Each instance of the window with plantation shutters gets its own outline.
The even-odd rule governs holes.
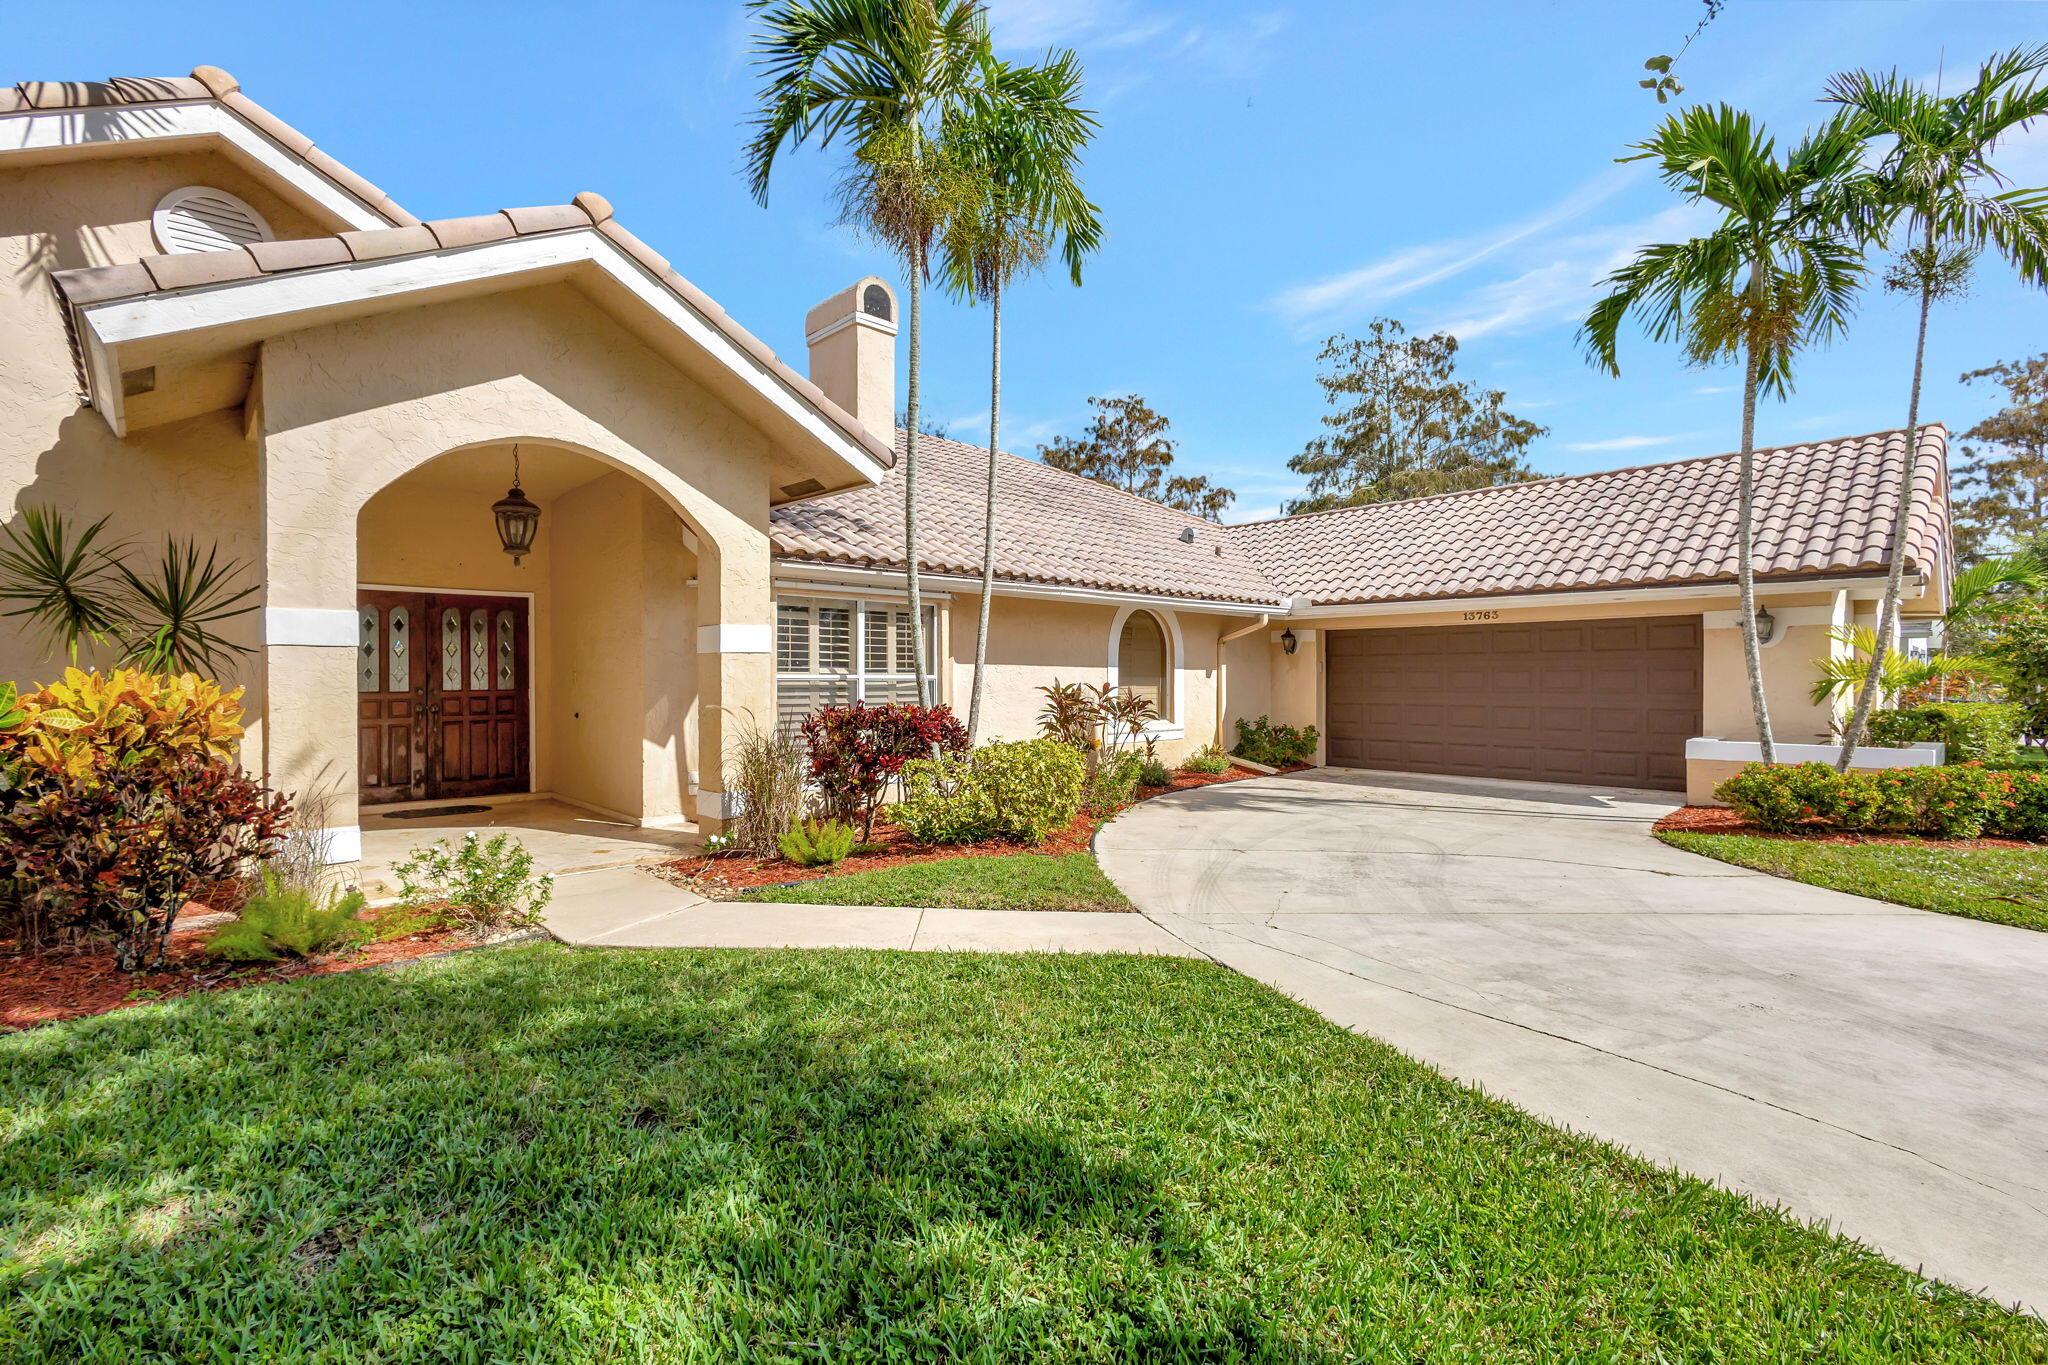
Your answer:
[[[168,255],[225,250],[274,239],[268,223],[254,208],[233,194],[209,187],[195,186],[175,190],[161,200],[152,215],[152,230],[159,249]]]
[[[887,604],[844,599],[784,598],[777,601],[775,650],[776,654],[778,725],[791,730],[821,706],[856,702],[915,702],[917,689],[916,664],[908,610]],[[924,608],[928,660],[936,658],[937,607]],[[937,695],[936,669],[928,664],[925,679],[932,694]]]

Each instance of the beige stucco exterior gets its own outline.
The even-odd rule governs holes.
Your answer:
[[[248,690],[248,761],[284,789],[325,794],[337,830],[355,828],[357,717],[353,622],[364,587],[524,594],[531,602],[531,788],[628,820],[716,829],[732,812],[721,769],[735,727],[776,714],[772,624],[777,591],[833,597],[835,588],[770,555],[770,506],[879,477],[822,429],[815,410],[770,411],[759,347],[736,358],[651,312],[630,262],[609,274],[572,253],[522,276],[419,281],[313,307],[303,289],[317,271],[154,291],[122,306],[158,310],[176,324],[187,301],[249,300],[246,315],[101,341],[111,370],[94,371],[77,313],[68,317],[49,273],[132,263],[159,253],[150,213],[170,190],[207,184],[245,199],[283,240],[389,224],[331,208],[237,158],[184,141],[160,155],[143,142],[41,151],[0,164],[0,477],[10,515],[41,504],[149,550],[165,536],[194,539],[242,562],[264,605],[225,630],[247,653],[225,673]],[[1046,684],[1116,682],[1115,640],[1130,611],[1151,610],[1164,629],[1173,666],[1156,748],[1167,763],[1234,736],[1234,721],[1259,716],[1324,728],[1323,656],[1328,630],[1682,613],[1703,617],[1702,723],[1706,736],[1754,738],[1733,591],[1657,591],[1333,613],[1172,601],[1135,594],[1008,585],[994,599],[981,734],[1014,739],[1034,734]],[[860,306],[872,276],[832,295],[805,319],[812,381],[884,443],[893,438],[895,297],[884,320]],[[1876,590],[1810,585],[1766,594],[1785,624],[1763,657],[1770,707],[1781,739],[1823,740],[1834,717],[1806,696],[1831,626],[1866,618]],[[978,596],[957,583],[936,585],[940,698],[966,716],[971,686]],[[500,549],[488,508],[505,491],[515,449],[542,517],[533,552],[517,567]],[[31,685],[60,667],[48,642],[0,621],[0,677]],[[872,577],[845,592],[888,593],[891,584]],[[616,225],[586,219],[580,231],[602,237]],[[1933,610],[1932,590],[1908,611]]]

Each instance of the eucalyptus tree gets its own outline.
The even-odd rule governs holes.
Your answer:
[[[1780,156],[1772,139],[1748,114],[1722,105],[1692,107],[1669,117],[1626,160],[1652,159],[1665,183],[1689,201],[1719,210],[1719,221],[1701,237],[1644,247],[1603,282],[1609,292],[1592,308],[1580,331],[1591,359],[1610,374],[1618,374],[1619,333],[1625,320],[1634,316],[1654,341],[1677,341],[1695,366],[1739,359],[1743,369],[1737,517],[1737,566],[1741,622],[1753,712],[1765,762],[1776,758],[1761,670],[1754,581],[1755,414],[1760,394],[1784,398],[1793,387],[1794,361],[1801,348],[1826,341],[1846,325],[1864,270],[1860,245],[1876,230],[1877,212],[1862,202],[1857,180],[1866,134],[1862,117],[1843,112]]]
[[[1981,65],[1975,81],[1954,96],[1940,97],[1894,71],[1881,76],[1861,71],[1835,76],[1825,97],[1866,120],[1873,135],[1890,143],[1872,178],[1888,207],[1903,219],[1906,247],[1884,279],[1887,289],[1918,295],[1918,319],[1893,527],[1890,568],[1867,672],[1846,729],[1837,768],[1847,770],[1882,687],[1886,656],[1892,646],[1902,593],[1904,554],[1917,489],[1919,412],[1930,313],[1934,302],[1965,291],[1975,261],[1988,249],[2004,259],[2031,285],[2048,285],[2048,189],[2002,189],[2008,182],[1992,162],[2001,143],[2048,112],[2048,88],[2037,77],[2048,64],[2048,45],[1999,53]]]
[[[1083,72],[1073,52],[1052,52],[1041,65],[1013,65],[988,54],[982,79],[945,132],[948,157],[964,171],[968,193],[941,243],[940,277],[954,296],[989,303],[991,324],[990,406],[985,485],[981,589],[967,729],[971,742],[978,739],[997,545],[997,504],[1002,386],[1002,307],[1005,288],[1041,268],[1056,242],[1073,284],[1080,285],[1084,259],[1101,245],[1102,229],[1097,208],[1085,195],[1078,176],[1080,156],[1098,126],[1091,112],[1079,107]]]
[[[811,142],[822,150],[841,138],[852,144],[852,161],[840,189],[847,218],[896,253],[905,265],[909,291],[907,403],[903,465],[907,589],[919,702],[930,704],[929,665],[919,585],[917,487],[921,387],[923,287],[929,274],[932,245],[957,207],[963,181],[941,143],[942,124],[966,104],[987,72],[988,33],[981,5],[969,0],[749,0],[758,25],[752,52],[765,78],[746,154],[746,171],[752,193],[765,205],[774,164],[781,149]]]

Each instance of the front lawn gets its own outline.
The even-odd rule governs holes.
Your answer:
[[[1909,906],[2036,930],[2048,930],[2048,849],[1947,847],[1937,843],[1870,842],[1844,843],[1736,834],[1705,834],[1672,831],[1656,836],[1675,847],[1795,880]]]
[[[11,1361],[514,1362],[925,1361],[1971,1362],[2043,1360],[2048,1329],[1723,1192],[1534,1121],[1213,964],[1127,956],[576,950],[547,944],[192,998],[0,1037],[0,1359]]]
[[[1035,910],[1129,911],[1133,908],[1125,896],[1100,870],[1092,853],[1077,852],[1060,854],[1021,854],[971,857],[918,863],[816,879],[791,885],[756,888],[735,898],[742,901]]]

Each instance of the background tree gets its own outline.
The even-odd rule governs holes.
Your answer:
[[[1952,472],[1957,498],[1954,505],[1956,551],[1963,562],[1974,562],[1989,554],[2033,546],[2048,551],[2048,352],[2028,360],[1998,364],[1961,375],[1965,383],[1991,378],[2007,391],[2008,404],[1961,434],[1962,441],[1983,443],[1965,447]]]
[[[1755,411],[1760,393],[1784,397],[1791,391],[1794,359],[1801,347],[1828,339],[1845,325],[1864,270],[1859,244],[1875,227],[1856,218],[1854,186],[1865,139],[1864,124],[1852,115],[1838,116],[1779,159],[1771,138],[1745,113],[1723,106],[1691,108],[1666,119],[1629,159],[1653,159],[1664,182],[1692,202],[1719,207],[1722,221],[1707,235],[1684,242],[1647,246],[1607,278],[1608,294],[1592,309],[1580,333],[1594,362],[1617,375],[1619,334],[1625,318],[1637,316],[1652,340],[1681,342],[1691,363],[1702,366],[1737,357],[1743,364],[1737,555],[1740,612],[1753,710],[1764,762],[1776,762],[1761,669],[1754,586]]]
[[[853,142],[853,160],[840,188],[845,218],[897,253],[905,267],[909,292],[907,406],[903,467],[906,581],[919,702],[929,704],[928,653],[920,604],[917,503],[922,348],[922,296],[932,243],[957,205],[962,183],[938,136],[945,117],[968,98],[990,44],[981,7],[972,0],[750,0],[759,24],[752,53],[766,78],[746,155],[749,186],[764,205],[775,158],[783,147],[813,141],[823,149],[842,136]]]
[[[1456,339],[1448,334],[1408,337],[1400,321],[1375,317],[1363,338],[1332,336],[1321,351],[1319,381],[1335,411],[1320,419],[1330,433],[1316,438],[1287,463],[1290,470],[1308,477],[1308,494],[1287,504],[1289,514],[1523,481],[1543,477],[1522,461],[1522,451],[1549,430],[1505,411],[1504,394],[1455,377]]]
[[[946,131],[948,143],[966,174],[970,194],[952,220],[942,245],[941,277],[952,294],[990,304],[990,408],[985,479],[982,577],[967,728],[970,742],[978,741],[998,535],[997,504],[1002,393],[1002,306],[1005,287],[1040,268],[1057,237],[1073,284],[1080,285],[1084,257],[1099,247],[1102,235],[1098,211],[1080,188],[1078,161],[1097,126],[1091,112],[1079,107],[1082,72],[1072,51],[1059,51],[1038,66],[1014,66],[988,55],[980,92]]]
[[[1235,498],[1233,491],[1212,484],[1206,477],[1171,475],[1175,444],[1165,435],[1170,422],[1136,395],[1087,399],[1096,412],[1082,438],[1059,437],[1038,449],[1039,460],[1050,466],[1095,479],[1161,503],[1215,521]]]
[[[1890,141],[1873,182],[1888,207],[1905,216],[1908,247],[1884,280],[1888,289],[1919,295],[1918,323],[1908,402],[1907,432],[1894,515],[1891,566],[1879,613],[1877,648],[1845,732],[1837,769],[1846,772],[1881,688],[1884,658],[1892,643],[1902,595],[1905,539],[1910,528],[1918,470],[1919,409],[1930,311],[1934,300],[1962,293],[1976,258],[1988,247],[2007,259],[2028,284],[2048,285],[2048,192],[2026,189],[1987,196],[1982,187],[2007,183],[1990,162],[2000,142],[2048,111],[2048,88],[2028,79],[2048,65],[2048,45],[1998,54],[1982,65],[1974,83],[1951,98],[1931,94],[1895,71],[1880,77],[1860,71],[1833,78],[1826,97],[1863,119],[1870,135]]]

